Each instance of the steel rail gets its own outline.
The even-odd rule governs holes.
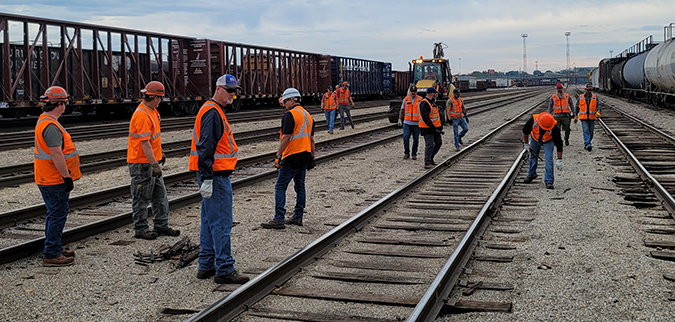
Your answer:
[[[132,223],[131,211],[125,213],[63,231],[62,242],[65,244]],[[27,242],[0,249],[0,264],[9,262],[29,256],[42,250],[45,238],[41,237]],[[316,163],[319,164],[387,143],[400,138],[400,133],[362,144],[345,150],[335,152],[315,159]],[[278,171],[275,169],[231,182],[234,189],[244,187],[264,180],[276,177]],[[201,201],[201,195],[197,192],[169,200],[170,211],[179,207]],[[241,160],[247,164],[252,164],[273,159],[275,152],[272,152]],[[166,179],[171,177],[172,182],[183,180],[194,180],[195,176],[194,172],[189,171],[165,177],[165,182],[170,182]],[[128,194],[129,186],[125,185],[103,190],[106,195],[119,194],[123,189]],[[388,129],[395,129],[395,124],[366,132],[359,133],[359,137]],[[92,194],[77,196],[78,202],[85,202],[93,199]],[[325,145],[333,144],[343,141],[347,141],[348,137],[321,142]],[[28,207],[32,213],[36,213],[34,208],[42,206],[42,210],[39,215],[44,214],[45,210],[44,204],[36,206]],[[1,218],[6,217],[8,213],[3,213]],[[70,202],[73,209],[73,198]]]
[[[81,156],[81,164],[80,169],[83,174],[119,166],[126,165],[126,149],[111,151]],[[33,167],[33,162],[0,168],[0,187],[4,187],[19,184],[31,182],[34,180]],[[264,129],[233,133],[236,141],[238,145],[267,140],[278,139],[278,127],[274,127]],[[163,150],[168,157],[185,156],[189,153],[189,147],[192,140],[183,140],[181,141],[172,142],[162,144]],[[354,116],[354,121],[364,122],[368,122],[380,119],[386,116],[387,112],[382,112],[373,114]],[[326,120],[315,121],[315,130],[322,130],[327,128]]]
[[[602,119],[598,119],[599,122],[603,129],[627,158],[627,159],[637,173],[648,187],[652,188],[657,197],[659,198],[664,206],[669,212],[671,216],[675,219],[675,199],[660,183],[642,164],[638,159],[609,127]]]
[[[527,110],[481,138],[463,150],[445,160],[423,174],[410,181],[355,215],[290,256],[268,269],[234,291],[228,296],[219,300],[185,321],[190,322],[228,321],[237,316],[289,279],[307,265],[333,248],[344,238],[354,232],[358,231],[372,219],[375,215],[388,208],[399,199],[416,189],[419,185],[436,176],[446,168],[482,144],[502,129],[546,101],[542,100]]]

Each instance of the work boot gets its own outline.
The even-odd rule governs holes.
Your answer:
[[[353,123],[350,123],[352,129],[354,129],[355,128]]]
[[[172,229],[173,228],[168,228],[164,230],[157,230],[155,231],[158,236],[166,235],[167,236],[179,236],[180,234],[180,230]]]
[[[417,160],[417,156],[416,155],[412,155],[412,160]]]
[[[156,232],[151,231],[147,231],[143,233],[136,233],[134,237],[138,239],[141,239],[152,240],[156,239],[158,235]]]
[[[214,280],[216,283],[221,284],[244,284],[249,281],[249,277],[243,274],[240,274],[238,271],[234,270],[234,271],[226,275],[215,275]]]
[[[590,152],[592,151],[592,146],[589,145],[587,150]]]
[[[285,220],[285,224],[288,225],[292,225],[303,226],[302,219],[300,219],[293,217],[293,218]]]
[[[567,139],[565,139],[565,145],[568,146],[569,146],[569,140]]]
[[[329,130],[331,131],[328,131],[329,134],[333,134],[333,130]]]
[[[554,187],[553,183],[546,183],[546,189],[554,189]]]
[[[213,268],[209,270],[198,270],[198,272],[196,276],[199,279],[206,279],[211,277],[215,275],[216,271],[215,268]]]
[[[63,255],[60,256],[56,258],[44,259],[43,260],[43,266],[46,267],[58,267],[69,266],[73,264],[74,262],[74,258],[72,257],[67,257]]]
[[[277,220],[272,220],[270,221],[265,223],[261,223],[261,227],[267,229],[285,229],[285,226],[284,222],[276,221]]]
[[[411,157],[407,154],[405,154],[403,158],[404,159],[408,159]]]
[[[529,177],[529,176],[524,179],[523,183],[531,183],[534,179],[538,177],[536,174],[535,176],[531,177]]]
[[[460,145],[463,145],[464,144],[461,138],[459,138],[458,141]]]
[[[62,251],[62,255],[68,257],[75,257],[75,252],[72,250],[67,249],[63,248]]]
[[[340,127],[339,131],[340,130],[344,130],[344,127]]]
[[[434,165],[430,164],[428,164],[423,167],[426,169],[430,169],[434,167]]]
[[[455,147],[455,151],[460,151],[460,147]]]

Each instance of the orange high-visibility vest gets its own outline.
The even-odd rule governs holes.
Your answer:
[[[463,116],[464,110],[463,101],[461,98],[455,99],[454,96],[449,99],[453,102],[451,109],[450,108],[449,113],[451,118],[460,118]]]
[[[62,133],[63,141],[63,145],[62,150],[70,176],[74,180],[81,178],[80,163],[79,155],[73,143],[70,135],[60,124],[54,117],[45,114],[41,114],[36,124],[35,133],[34,162],[34,179],[36,184],[45,186],[63,184],[64,181],[62,176],[55,166],[51,153],[43,137],[43,131],[48,125],[53,124],[57,126]]]
[[[418,94],[413,102],[412,97],[408,95],[405,99],[404,120],[414,122],[419,122],[419,104],[422,100]]]
[[[293,154],[304,152],[311,152],[311,132],[314,122],[310,114],[299,105],[295,105],[289,112],[291,112],[294,119],[294,128],[288,144],[282,154],[282,160]],[[280,130],[280,140],[283,135]]]
[[[542,143],[546,143],[552,140],[551,130],[545,130],[541,129],[537,120],[540,114],[534,114],[533,117],[533,124],[532,129],[531,136],[534,140],[539,142]],[[539,141],[540,133],[540,131],[544,131],[542,139],[542,141]],[[554,121],[554,127],[556,123],[557,125],[557,121]]]
[[[332,91],[331,93],[326,93],[323,95],[322,102],[324,106],[324,110],[333,110],[337,108],[336,100],[334,96],[335,96]]]
[[[160,160],[162,157],[160,120],[158,111],[150,108],[141,103],[137,108],[132,116],[129,127],[129,135],[127,153],[127,163],[150,163],[142,148],[141,142],[149,140],[156,160]]]
[[[570,112],[569,107],[569,100],[570,98],[568,93],[564,93],[563,98],[559,98],[557,94],[553,94],[552,96],[553,104],[553,113],[556,114],[564,113],[568,113]]]
[[[431,109],[429,116],[432,122],[435,127],[441,127],[441,122],[439,113],[437,108],[434,104],[430,103],[426,98],[421,101],[425,101],[430,105]],[[429,126],[423,121],[422,117],[420,117],[419,126],[421,128],[429,128]]]
[[[351,96],[349,89],[348,89],[341,88],[336,91],[338,95],[337,99],[339,105],[349,105],[349,99]]]
[[[237,162],[238,152],[238,148],[234,140],[233,134],[228,121],[222,109],[214,102],[210,100],[203,104],[199,111],[195,120],[195,126],[194,126],[189,159],[189,170],[195,171],[199,170],[198,166],[199,156],[196,149],[196,145],[200,139],[200,133],[203,114],[212,109],[216,110],[220,116],[223,124],[223,134],[218,142],[214,156],[214,162],[212,166],[212,171],[234,170]]]
[[[588,120],[586,119],[594,120],[596,119],[597,105],[597,97],[593,93],[590,102],[590,106],[587,106],[586,101],[584,94],[581,94],[579,100],[579,119],[582,120]]]

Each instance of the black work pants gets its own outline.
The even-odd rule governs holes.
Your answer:
[[[428,132],[424,134],[425,146],[425,154],[424,161],[426,165],[434,164],[434,160],[433,160],[435,156],[439,151],[442,144],[442,138],[440,133],[434,132]]]

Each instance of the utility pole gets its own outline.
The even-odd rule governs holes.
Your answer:
[[[526,43],[526,39],[528,36],[528,34],[524,33],[520,35],[523,39],[523,73],[526,74],[527,72],[527,60]]]
[[[538,70],[538,61],[535,61],[535,70]]]
[[[571,34],[571,32],[565,32],[566,40],[566,66],[567,80],[568,86],[570,83],[570,52],[569,37]]]

